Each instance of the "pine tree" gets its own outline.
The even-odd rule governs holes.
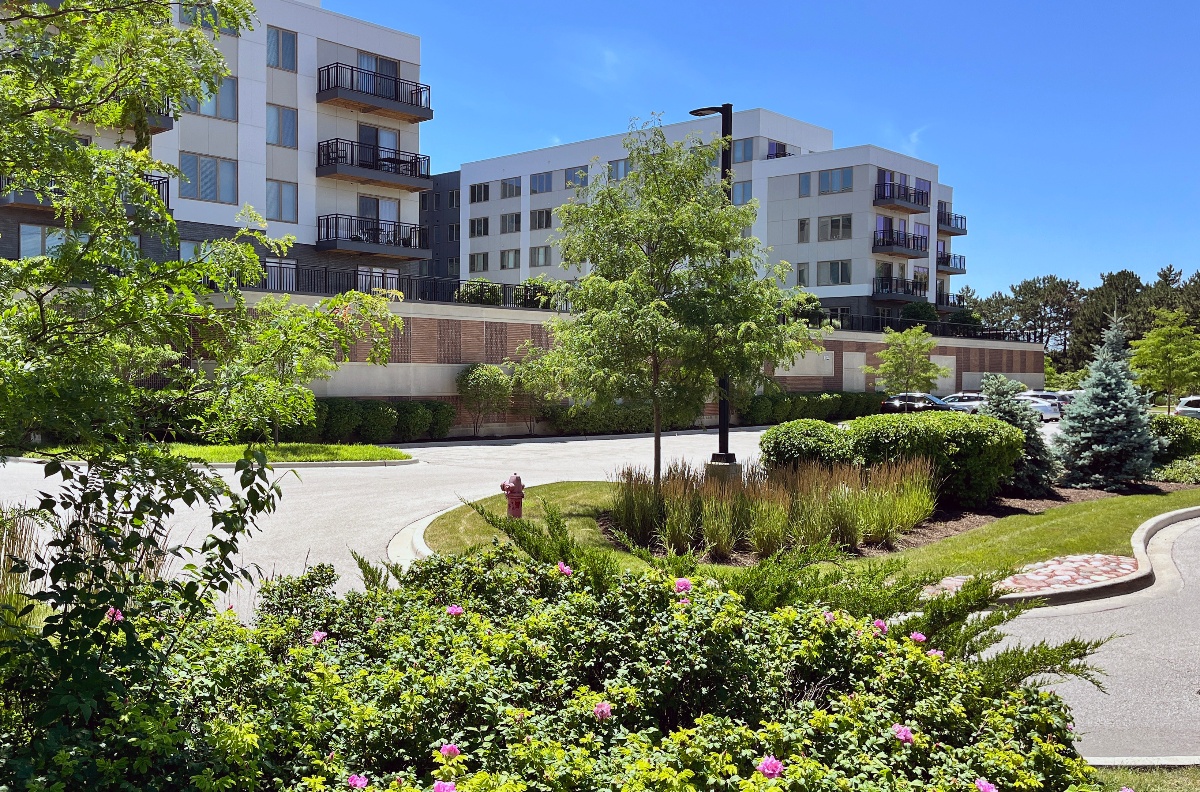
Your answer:
[[[1126,335],[1123,319],[1114,315],[1101,344],[1095,348],[1095,356],[1083,385],[1084,392],[1073,401],[1061,422],[1061,432],[1054,444],[1065,471],[1062,481],[1066,486],[1118,490],[1145,479],[1150,472],[1158,442],[1150,433],[1147,399],[1136,390],[1125,343]]]
[[[982,392],[987,398],[987,402],[980,408],[979,413],[999,419],[1022,430],[1025,436],[1024,456],[1016,463],[1011,479],[1006,483],[1006,488],[1015,494],[1027,497],[1042,497],[1051,493],[1050,483],[1056,478],[1058,471],[1057,461],[1041,432],[1041,417],[1029,404],[1014,398],[1025,389],[1022,383],[999,374],[986,374],[982,381]]]

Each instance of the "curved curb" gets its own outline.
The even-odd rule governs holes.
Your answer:
[[[386,553],[389,561],[398,564],[406,568],[412,561],[430,557],[436,553],[427,545],[424,539],[424,532],[431,523],[439,517],[461,507],[461,503],[428,515],[403,527],[400,531],[395,534],[388,544]]]
[[[1015,603],[1041,600],[1047,605],[1060,605],[1106,598],[1135,592],[1149,587],[1155,583],[1155,573],[1147,548],[1150,541],[1159,531],[1173,524],[1200,517],[1200,506],[1176,510],[1153,517],[1141,524],[1131,537],[1132,552],[1137,562],[1137,571],[1115,579],[1057,591],[1007,594],[998,600],[1003,603]]]
[[[320,461],[278,462],[269,463],[272,469],[295,468],[384,467],[417,464],[420,460],[414,457],[406,460],[370,460],[354,461],[342,460]],[[206,467],[220,470],[235,469],[237,463],[209,463],[205,464],[193,464],[189,466],[198,469]],[[38,458],[10,457],[4,462],[9,463],[44,464],[50,460]],[[63,465],[80,466],[86,463],[78,460],[62,460]]]

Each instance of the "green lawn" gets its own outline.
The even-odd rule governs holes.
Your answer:
[[[1181,767],[1179,768],[1145,769],[1098,769],[1098,780],[1102,785],[1104,792],[1116,792],[1122,787],[1128,787],[1137,792],[1200,792],[1200,767]]]
[[[270,462],[309,462],[402,460],[410,459],[411,455],[399,450],[370,445],[351,445],[304,443],[281,443],[277,446],[268,444],[260,446]],[[170,446],[175,454],[211,463],[235,462],[242,459],[246,446],[241,444],[225,445],[198,445],[177,443]]]

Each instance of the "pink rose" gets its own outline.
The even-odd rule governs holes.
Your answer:
[[[452,604],[446,608],[446,612],[448,615],[455,616],[461,615],[464,613],[464,609],[460,606],[456,604]]]
[[[433,788],[433,792],[456,792],[455,782],[435,781]]]
[[[606,720],[612,716],[612,711],[611,704],[606,701],[602,701],[595,705],[593,712],[595,716],[598,720]]]
[[[824,615],[825,620],[827,623],[831,623],[835,621],[837,617],[835,613],[831,612],[825,612]]]
[[[675,582],[674,589],[676,593],[680,593],[690,591],[692,588],[692,584],[690,580],[686,578],[678,578]]]
[[[347,779],[349,787],[356,789],[365,789],[368,785],[368,779],[365,775],[353,774]]]
[[[973,782],[978,792],[996,792],[997,789],[995,785],[982,778],[980,778]]]
[[[773,755],[767,755],[761,760],[756,769],[765,777],[769,779],[779,778],[782,774],[784,767],[783,763]]]
[[[882,620],[878,619],[874,621],[874,626],[878,629],[883,633],[886,634],[888,630],[887,624]]]
[[[449,759],[455,758],[462,753],[456,744],[443,744],[439,750],[443,757]]]
[[[916,643],[922,643],[926,641],[926,636],[919,632],[913,632],[910,636],[911,640]]]
[[[565,576],[570,576],[573,574],[573,570],[567,565],[563,561],[559,561],[557,565],[558,571]]]
[[[896,723],[892,725],[892,730],[896,738],[902,743],[908,745],[913,744],[914,740],[914,735],[910,728],[904,725]]]
[[[122,611],[114,607],[111,607],[107,610],[105,618],[109,621],[115,623],[123,621],[124,617]]]
[[[327,632],[318,631],[314,631],[310,638],[310,642],[315,646],[321,643],[327,636]]]
[[[928,656],[940,658],[944,657],[944,651],[936,649],[932,649],[927,652]]]

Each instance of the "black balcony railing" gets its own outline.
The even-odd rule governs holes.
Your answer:
[[[937,254],[937,264],[939,267],[962,271],[966,270],[965,256],[960,254],[942,253]]]
[[[938,211],[938,222],[939,226],[949,227],[963,232],[967,231],[967,218],[963,215],[957,214],[947,211]]]
[[[790,157],[794,155],[794,153],[790,151],[785,150],[781,151],[768,152],[765,158],[769,160],[780,158]]]
[[[143,174],[144,180],[154,189],[165,206],[170,207],[169,181],[169,177],[152,174]]]
[[[949,308],[963,308],[965,304],[960,294],[956,294],[939,292],[936,296],[936,305]]]
[[[928,282],[923,280],[908,280],[897,278],[874,278],[873,283],[873,294],[890,294],[922,297],[927,295],[928,289]]]
[[[404,248],[429,249],[428,233],[426,227],[412,224],[349,215],[336,214],[317,217],[318,242],[338,240],[349,241]]]
[[[928,237],[894,230],[877,230],[874,235],[874,246],[878,247],[883,246],[899,247],[916,251],[928,251]]]
[[[841,314],[829,318],[836,329],[864,332],[880,333],[889,328],[899,332],[918,325],[924,326],[927,332],[936,337],[957,337],[980,338],[1003,341],[1026,341],[1018,333],[999,329],[993,329],[971,324],[962,324],[940,321],[914,320],[873,316],[851,315]]]
[[[318,92],[341,88],[426,109],[430,108],[430,86],[341,63],[334,63],[320,68],[318,74]]]
[[[318,143],[317,160],[318,167],[338,164],[347,165],[416,178],[430,178],[430,160],[428,156],[342,139],[331,139]]]
[[[890,182],[877,183],[875,187],[875,200],[897,200],[926,207],[930,206],[930,193],[926,190],[920,190],[908,185]]]
[[[259,284],[249,284],[244,287],[268,291],[315,295],[335,295],[354,290],[370,293],[378,289],[399,291],[407,301],[471,304],[518,308],[550,308],[549,291],[545,286],[530,284],[504,284],[481,281],[461,281],[457,279],[407,275],[372,269],[284,263],[268,263],[264,265],[265,276]]]

